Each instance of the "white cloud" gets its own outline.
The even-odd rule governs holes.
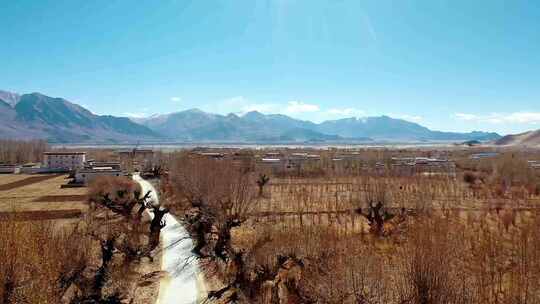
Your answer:
[[[177,102],[175,103],[180,102],[182,101],[182,98],[175,96],[173,97],[172,97],[169,99],[173,102]]]
[[[242,96],[235,96],[223,100],[210,106],[206,107],[209,111],[221,113],[223,114],[234,113],[241,115],[252,111],[256,111],[267,114],[274,113],[278,112],[278,110],[284,107],[274,103],[259,103],[253,102]]]
[[[505,117],[507,121],[519,123],[530,123],[535,124],[540,122],[540,112],[517,112]]]
[[[244,106],[240,109],[240,113],[243,114],[253,111],[261,112],[262,113],[267,114],[271,114],[276,112],[279,108],[280,107],[276,104],[266,103],[263,103],[259,104],[248,104]]]
[[[484,115],[473,114],[465,113],[455,113],[453,116],[459,120],[466,121],[478,122],[496,124],[509,124],[513,123],[522,124],[536,124],[540,123],[540,112],[514,112],[512,113],[492,113]]]
[[[224,99],[218,102],[202,106],[203,110],[215,113],[225,114],[234,113],[241,115],[253,111],[257,111],[266,114],[284,114],[294,116],[298,116],[307,113],[315,113],[317,112],[322,113],[319,105],[307,103],[295,100],[284,103],[282,102],[263,102],[251,100],[241,95]]]
[[[473,114],[463,113],[455,113],[454,115],[457,119],[461,120],[470,121],[478,119],[478,116]]]
[[[139,113],[125,112],[121,114],[123,115],[122,116],[133,118],[144,118],[149,116],[149,114],[147,113]]]
[[[276,114],[274,113],[290,114],[311,113],[320,111],[320,107],[314,104],[310,104],[298,101],[291,101],[286,104],[270,103],[251,103],[244,99],[236,99],[234,100],[230,100],[230,102],[237,102],[236,106],[239,107],[241,115],[251,111],[257,111],[266,114]]]
[[[317,105],[313,104],[309,104],[299,101],[290,101],[286,107],[285,110],[286,113],[299,113],[312,112],[316,112],[320,111],[320,107]]]
[[[361,110],[354,108],[341,108],[343,109],[337,108],[332,108],[327,111],[329,115],[344,116],[358,116],[365,115],[365,112]]]
[[[418,115],[400,114],[396,114],[398,115],[391,115],[389,116],[401,119],[408,121],[417,122],[417,123],[422,121],[423,119],[423,117]]]

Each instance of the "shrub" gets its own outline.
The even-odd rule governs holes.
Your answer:
[[[471,185],[476,183],[477,177],[474,173],[470,172],[465,172],[463,176],[463,178],[464,182]]]

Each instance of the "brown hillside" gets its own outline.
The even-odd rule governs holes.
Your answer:
[[[540,129],[535,131],[531,131],[519,134],[505,136],[494,143],[497,145],[515,145],[536,146],[540,146]]]

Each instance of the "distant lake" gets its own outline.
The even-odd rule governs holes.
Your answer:
[[[310,149],[327,150],[332,148],[343,149],[365,149],[369,148],[378,149],[438,149],[464,147],[450,142],[430,142],[428,143],[357,143],[353,144],[339,143],[334,144],[328,143],[275,143],[277,144],[257,143],[152,143],[130,144],[52,144],[51,146],[56,149],[94,149],[98,148],[105,149],[131,149],[135,148],[159,150],[164,151],[173,151],[197,148],[213,148],[246,149]]]

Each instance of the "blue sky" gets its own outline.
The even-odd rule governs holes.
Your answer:
[[[64,97],[87,107],[95,113],[138,116],[177,111],[196,107],[208,111],[222,113],[256,110],[267,113],[284,113],[294,117],[317,121],[355,116],[389,115],[418,122],[433,129],[456,131],[484,130],[510,133],[540,128],[540,1],[453,1],[259,0],[76,1],[18,0],[0,2],[0,35],[2,39],[0,89],[24,93],[37,91],[52,96]]]

